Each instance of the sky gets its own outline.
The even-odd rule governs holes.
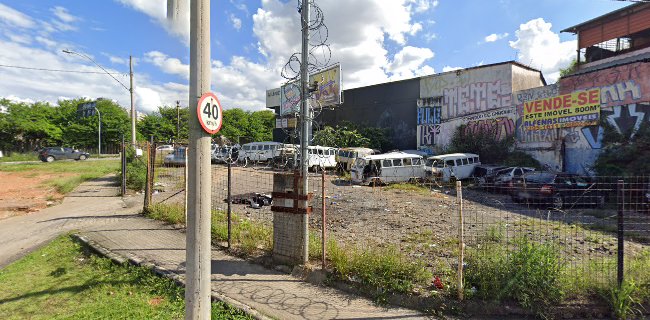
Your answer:
[[[313,57],[323,64],[328,56],[329,63],[341,63],[343,90],[505,61],[515,60],[542,71],[548,83],[554,83],[559,76],[559,69],[568,66],[576,54],[576,36],[561,30],[631,4],[631,2],[610,0],[313,0],[321,10],[327,33],[328,50],[316,50]],[[154,112],[160,106],[175,106],[177,101],[187,107],[189,83],[189,10],[182,11],[176,21],[166,19],[167,0],[0,0],[0,97],[21,102],[45,101],[55,103],[61,99],[83,98],[94,99],[100,97],[114,100],[129,109],[129,56],[133,57],[135,105],[140,112]],[[265,109],[266,90],[279,87],[285,81],[281,74],[291,55],[300,52],[299,0],[211,0],[211,31],[212,89],[225,109],[238,108],[253,111]],[[316,35],[322,40],[325,28],[321,27]],[[78,54],[63,53],[68,49]]]

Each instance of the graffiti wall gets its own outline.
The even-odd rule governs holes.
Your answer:
[[[492,66],[488,66],[474,69],[460,70],[430,76],[421,79],[420,86],[420,97],[442,97],[441,117],[443,121],[467,115],[494,109],[511,106],[512,90],[512,64],[505,63]]]
[[[526,102],[580,91],[600,89],[600,122],[605,121],[620,133],[631,137],[644,121],[650,121],[650,63],[634,63],[629,65],[621,66],[581,75],[561,79],[558,85],[554,85],[517,92],[513,94],[517,108],[518,118],[515,125],[517,134],[517,144],[518,148],[529,153],[541,162],[552,167],[558,167],[570,172],[582,174],[594,174],[592,167],[603,147],[603,128],[597,125],[568,128],[544,130],[524,130],[522,123],[523,106]]]

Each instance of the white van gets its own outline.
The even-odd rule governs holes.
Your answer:
[[[337,155],[336,160],[339,166],[340,170],[346,171],[350,171],[353,165],[357,158],[361,158],[367,156],[372,155],[375,153],[373,149],[360,147],[349,147],[347,148],[343,148],[339,149]]]
[[[391,152],[391,153],[372,155],[356,159],[351,171],[352,181],[358,183],[371,185],[378,184],[401,182],[406,182],[423,179],[425,175],[423,158],[417,155],[400,152]]]
[[[444,182],[449,182],[453,176],[457,180],[467,179],[472,176],[475,167],[481,164],[478,155],[469,153],[456,153],[433,156],[428,158],[425,165],[426,175],[427,179],[440,179]]]
[[[323,146],[308,146],[308,168],[315,170],[319,169],[336,168],[337,165],[336,156],[337,151],[336,148]]]
[[[277,142],[253,142],[242,145],[239,154],[239,159],[243,160],[259,162],[266,162],[270,160],[278,154],[277,150],[281,148],[284,144]]]

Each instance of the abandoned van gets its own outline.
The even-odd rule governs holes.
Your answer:
[[[457,181],[469,178],[472,174],[476,166],[481,164],[478,155],[469,153],[454,153],[429,157],[425,163],[426,177],[427,179],[440,180],[444,182],[449,182],[453,176]]]
[[[319,146],[308,146],[308,167],[314,171],[318,169],[336,168],[337,164],[336,157],[336,148],[331,147]]]
[[[282,147],[283,144],[278,142],[253,142],[251,143],[244,144],[240,150],[239,155],[240,160],[254,161],[259,162],[264,162],[268,161],[273,158],[276,154],[278,149]]]
[[[371,185],[375,184],[379,185],[382,184],[400,182],[407,182],[424,178],[424,167],[423,158],[417,155],[400,152],[393,152],[384,154],[365,156],[367,157],[357,158],[351,170],[352,182]]]
[[[374,150],[369,148],[357,147],[351,147],[347,148],[342,148],[338,150],[337,158],[336,159],[338,163],[338,168],[343,171],[350,171],[353,165],[357,158],[360,158],[374,154]]]

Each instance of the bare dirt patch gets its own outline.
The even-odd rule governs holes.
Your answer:
[[[2,185],[0,189],[0,220],[14,216],[28,214],[40,210],[56,203],[62,199],[63,195],[59,193],[52,187],[47,185],[46,181],[66,176],[63,174],[36,174],[28,172],[4,172],[0,171],[0,181]]]

